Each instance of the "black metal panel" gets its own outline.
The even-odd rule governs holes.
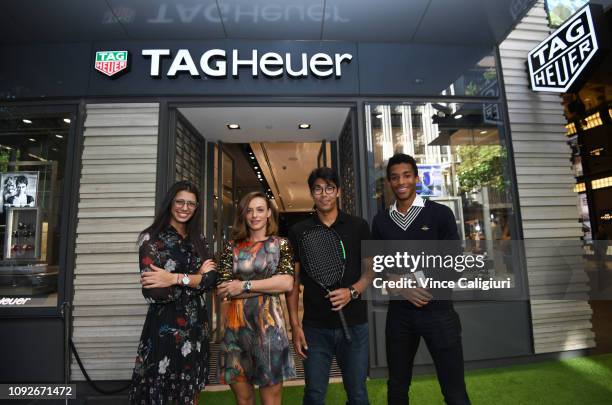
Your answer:
[[[187,122],[177,111],[176,130],[175,159],[175,169],[174,178],[176,181],[183,180],[188,180],[195,184],[200,188],[202,187],[204,174],[202,170],[204,157],[203,153],[204,147],[204,140]]]
[[[2,359],[2,367],[0,367],[0,382],[7,383],[15,382],[26,383],[36,383],[49,382],[62,383],[64,377],[63,324],[62,320],[58,318],[29,318],[25,319],[0,319],[0,326],[3,343],[0,347],[0,359]]]
[[[351,115],[349,115],[338,141],[340,178],[341,186],[341,207],[343,211],[353,215],[357,215],[357,203],[356,182],[357,180],[355,170],[355,150],[356,146],[354,140],[353,125]]]

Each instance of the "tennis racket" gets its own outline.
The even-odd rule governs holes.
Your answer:
[[[328,294],[339,285],[344,273],[346,260],[346,254],[343,242],[337,232],[331,228],[320,225],[315,225],[307,230],[303,233],[299,243],[300,255],[304,269],[310,278],[323,288]],[[349,342],[351,341],[350,335],[343,311],[338,311],[345,339]]]

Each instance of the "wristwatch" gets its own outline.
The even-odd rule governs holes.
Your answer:
[[[251,281],[249,280],[243,282],[243,291],[247,293],[249,293],[251,291],[252,285]]]
[[[183,277],[181,278],[181,282],[184,286],[188,286],[190,281],[190,279],[188,275],[187,274],[183,274]]]
[[[352,286],[350,286],[349,289],[352,301],[353,300],[358,299],[360,297],[360,293]]]

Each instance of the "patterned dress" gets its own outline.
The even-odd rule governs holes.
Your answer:
[[[234,299],[229,303],[224,321],[225,333],[220,347],[219,374],[222,383],[248,382],[260,386],[270,386],[296,377],[295,367],[284,322],[282,305],[278,294],[264,294],[244,299]],[[257,242],[226,243],[219,267],[221,281],[236,279],[241,280],[262,280],[278,274],[293,275],[293,256],[288,240],[273,235],[264,241]]]
[[[129,396],[130,404],[162,405],[175,401],[181,404],[193,403],[196,392],[203,390],[207,380],[209,368],[209,325],[204,292],[215,286],[218,272],[212,271],[204,275],[200,284],[197,288],[186,287],[177,285],[165,288],[141,290],[149,305],[138,348]],[[155,240],[151,240],[148,234],[143,236],[139,242],[140,272],[149,272],[151,263],[172,273],[197,274],[202,261],[210,258],[207,249],[206,258],[199,257],[192,242],[188,239],[183,239],[173,227],[169,226]]]

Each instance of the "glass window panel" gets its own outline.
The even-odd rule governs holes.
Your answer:
[[[511,276],[515,266],[509,259],[510,251],[499,251],[498,247],[512,244],[496,244],[492,241],[518,239],[514,225],[512,190],[503,128],[498,105],[474,103],[404,103],[398,104],[376,104],[366,105],[366,115],[370,154],[368,182],[373,212],[388,208],[395,200],[386,178],[386,166],[390,157],[397,153],[405,153],[413,156],[417,162],[420,181],[417,185],[417,193],[423,197],[449,206],[455,214],[459,233],[462,239],[477,241],[473,246],[493,259],[488,272],[491,277],[502,279]]]
[[[0,296],[30,298],[23,306],[52,307],[57,305],[58,280],[60,269],[61,207],[64,188],[64,175],[67,144],[71,120],[69,114],[57,115],[24,116],[12,114],[0,117],[0,184],[2,188],[0,195]]]

